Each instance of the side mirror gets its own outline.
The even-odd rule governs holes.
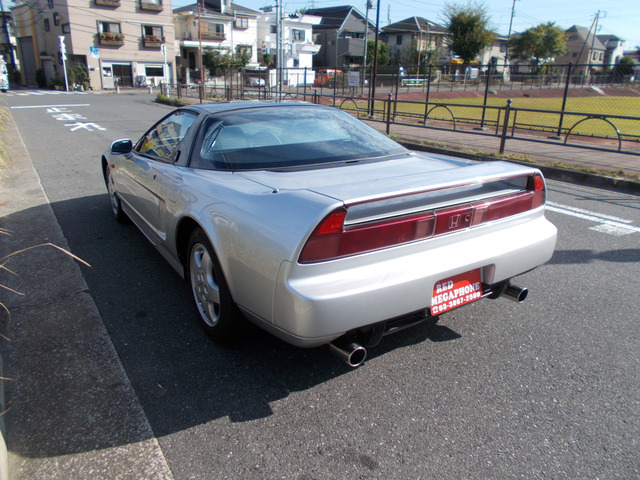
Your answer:
[[[131,140],[127,139],[120,139],[122,140],[117,140],[112,143],[110,147],[110,153],[117,155],[127,154],[131,153],[133,149],[133,145]]]

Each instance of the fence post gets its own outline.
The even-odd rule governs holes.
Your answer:
[[[570,83],[571,76],[573,63],[571,61],[568,66],[567,72],[567,76],[565,84],[565,88],[563,98],[559,123],[557,133],[557,137],[561,136],[562,125],[564,116]]]
[[[313,101],[311,101],[315,104],[319,103],[318,102],[318,92],[317,88],[315,89],[314,90]]]
[[[198,84],[199,98],[199,103],[202,104],[203,97],[203,93],[204,85],[201,83]]]
[[[484,127],[485,118],[487,101],[491,78],[492,71],[495,63],[492,58],[489,64],[488,69],[485,89],[484,96],[484,100],[482,112],[482,117],[480,127],[482,130]]]
[[[391,107],[393,95],[390,91],[388,95],[387,107],[386,130],[387,135],[389,135],[390,131],[391,115]]]
[[[309,67],[305,67],[304,72],[304,81],[303,100],[306,101],[307,83],[307,68]]]
[[[426,94],[425,102],[424,119],[424,123],[426,124],[428,113],[428,107],[430,96],[430,90],[432,78],[432,66],[430,63],[428,66],[428,74]]]
[[[393,115],[394,121],[396,116],[397,108],[397,102],[398,98],[399,86],[401,81],[401,77],[399,72],[398,72],[396,80],[395,91],[394,104]]]
[[[505,114],[502,132],[499,151],[500,154],[503,154],[505,149],[506,137],[508,129],[512,100],[508,98],[507,103],[505,110]]]

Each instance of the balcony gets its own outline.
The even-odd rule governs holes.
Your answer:
[[[95,0],[95,5],[99,6],[114,7],[119,7],[120,5],[120,1],[118,0]]]
[[[103,33],[98,36],[99,40],[99,44],[103,46],[111,46],[118,47],[124,45],[124,35],[117,33]]]
[[[163,7],[161,2],[159,1],[147,0],[141,0],[140,3],[140,9],[144,10],[151,11],[159,12],[163,10]]]
[[[143,38],[143,46],[146,48],[152,48],[159,49],[164,42],[165,44],[165,40],[164,37],[160,37],[152,35],[145,35]]]
[[[210,32],[203,32],[200,34],[202,40],[206,40],[223,41],[227,38],[226,37],[224,33]]]

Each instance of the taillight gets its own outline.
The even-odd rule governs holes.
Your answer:
[[[308,263],[332,259],[379,249],[395,245],[411,242],[432,236],[435,223],[435,216],[432,212],[386,220],[352,227],[345,227],[343,222],[346,215],[346,210],[340,209],[328,215],[315,230],[305,245],[299,259],[300,263]],[[335,221],[341,217],[342,221],[339,228]]]
[[[345,224],[347,208],[342,207],[330,213],[316,228],[307,241],[300,255],[299,262],[306,263],[324,261],[385,248],[453,232],[511,216],[542,206],[545,201],[545,185],[541,175],[536,174],[528,178],[527,190],[488,200],[465,204],[401,217],[389,218],[376,222],[350,226]]]

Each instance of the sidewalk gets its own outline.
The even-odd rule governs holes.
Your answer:
[[[0,461],[0,477],[15,479],[73,479],[104,478],[137,479],[141,478],[172,479],[171,472],[108,335],[82,275],[81,268],[72,258],[52,247],[44,246],[10,257],[5,266],[17,276],[3,272],[0,283],[24,294],[18,295],[0,288],[0,300],[11,313],[9,320],[5,311],[0,312],[1,333],[9,339],[0,339],[4,368],[2,376],[12,378],[2,382],[6,393],[6,404],[2,418],[6,423],[5,437],[7,449]],[[0,258],[24,248],[49,242],[66,249],[66,241],[8,109],[2,109],[5,114],[0,139],[5,146],[9,159],[0,164],[0,228],[10,233],[1,237]]]

